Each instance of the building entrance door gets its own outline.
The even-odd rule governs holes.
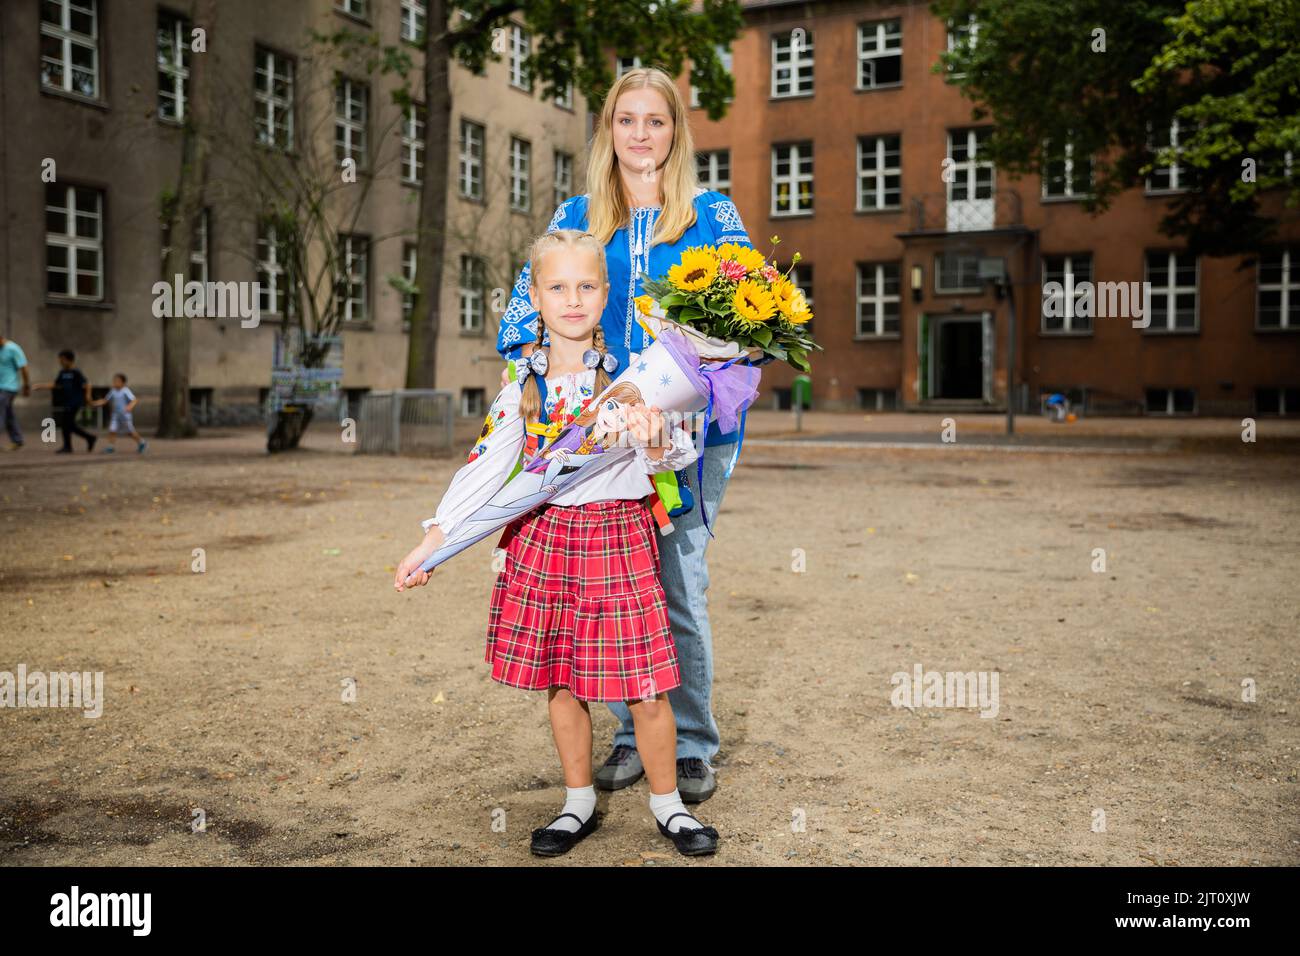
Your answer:
[[[985,346],[984,323],[979,315],[937,318],[934,332],[935,340],[934,397],[940,399],[985,399],[985,363],[988,358]]]

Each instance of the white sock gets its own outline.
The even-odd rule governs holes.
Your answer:
[[[667,794],[657,794],[651,793],[649,803],[650,809],[660,823],[668,828],[670,832],[676,833],[683,829],[696,829],[702,826],[699,822],[690,817],[680,816],[668,823],[670,817],[677,813],[688,812],[680,797],[679,790],[675,789]]]
[[[576,788],[566,787],[566,800],[560,814],[572,813],[581,819],[582,824],[577,823],[572,817],[561,817],[547,826],[546,829],[563,830],[569,832],[575,832],[589,820],[596,807],[596,796],[594,785]]]

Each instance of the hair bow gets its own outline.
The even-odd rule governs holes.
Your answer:
[[[603,355],[595,349],[587,349],[582,356],[585,367],[592,369],[602,366],[607,373],[612,374],[618,366],[618,359],[612,354],[606,351]]]
[[[536,350],[530,355],[515,359],[516,380],[522,384],[530,372],[544,377],[548,369],[548,360],[545,350]]]

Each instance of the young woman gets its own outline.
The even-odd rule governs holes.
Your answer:
[[[723,194],[697,187],[695,157],[685,105],[674,81],[660,69],[637,68],[623,75],[609,90],[593,139],[587,171],[587,194],[568,199],[556,211],[548,230],[573,228],[588,231],[604,243],[611,288],[601,323],[608,349],[623,370],[630,358],[651,343],[634,319],[635,299],[641,292],[641,273],[660,279],[688,247],[729,242],[751,245],[734,203]],[[701,499],[711,520],[717,514],[733,464],[739,431],[723,434],[714,423],[705,436],[703,489],[694,489],[696,506],[674,521],[675,531],[661,541],[662,578],[681,667],[682,685],[669,693],[677,725],[678,787],[685,802],[699,802],[711,796],[716,786],[709,762],[719,749],[719,732],[711,711],[712,641],[707,609],[708,571],[704,555],[710,538],[699,513]],[[509,360],[528,354],[538,341],[538,317],[529,300],[530,277],[526,266],[517,280],[499,331],[498,350]],[[610,705],[621,724],[615,735],[613,752],[597,775],[596,784],[611,791],[637,782],[644,769],[635,747],[634,726],[626,705]]]

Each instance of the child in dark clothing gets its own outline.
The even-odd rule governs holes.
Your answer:
[[[98,437],[80,428],[76,421],[77,412],[90,401],[90,383],[79,369],[75,368],[75,355],[70,349],[59,352],[61,370],[53,381],[32,386],[33,390],[50,389],[52,393],[52,402],[56,420],[63,433],[63,448],[57,453],[72,453],[71,436],[76,433],[87,441],[87,452],[92,451]]]

